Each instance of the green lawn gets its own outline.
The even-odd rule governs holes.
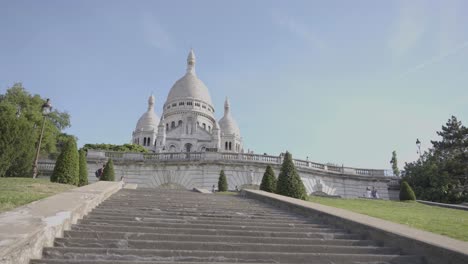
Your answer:
[[[55,183],[51,183],[49,179],[16,178],[0,178],[0,212],[6,211],[25,204],[62,192],[70,189],[76,187],[76,186]]]
[[[227,191],[225,192],[215,192],[215,194],[224,195],[238,195],[239,193],[240,192]]]
[[[340,208],[375,217],[410,226],[416,228],[447,236],[464,241],[468,241],[468,211],[457,210],[425,205],[415,202],[406,202],[379,200],[357,199],[345,199],[327,198],[311,196],[309,201],[326,205]]]

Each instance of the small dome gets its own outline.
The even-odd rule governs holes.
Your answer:
[[[237,124],[237,123],[231,115],[230,112],[230,105],[228,100],[226,97],[225,106],[225,112],[223,117],[219,120],[219,124],[221,131],[221,133],[228,134],[235,134],[235,135],[240,137],[240,130]]]
[[[187,61],[187,70],[186,74],[173,85],[168,95],[166,102],[167,103],[177,100],[194,99],[199,100],[208,104],[212,106],[211,98],[208,90],[204,83],[196,76],[195,71],[195,65],[196,59],[193,50],[191,50],[188,56]]]
[[[137,123],[135,131],[148,131],[157,130],[157,129],[159,122],[159,118],[154,111],[154,96],[151,95],[148,100],[148,109],[140,118]]]

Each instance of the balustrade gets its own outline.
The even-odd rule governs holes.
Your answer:
[[[102,157],[110,158],[114,160],[135,160],[158,161],[184,161],[188,160],[192,161],[201,160],[221,160],[232,161],[237,160],[245,162],[265,163],[281,165],[282,157],[275,156],[245,153],[217,152],[218,153],[208,152],[197,152],[157,153],[128,153],[107,151],[89,150],[88,157],[92,159]],[[318,170],[365,176],[394,177],[393,172],[386,170],[378,170],[355,168],[342,167],[342,166],[327,165],[303,160],[294,159],[293,161],[296,167]],[[40,162],[39,166],[46,166],[43,168],[53,168],[54,164],[48,165],[45,163]]]

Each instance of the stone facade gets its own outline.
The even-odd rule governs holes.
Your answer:
[[[149,154],[133,153],[120,153],[89,150],[88,159],[89,181],[92,182],[97,180],[94,173],[110,157],[114,162],[116,180],[122,179],[127,183],[136,183],[139,187],[154,188],[162,187],[191,189],[195,187],[211,190],[214,184],[216,188],[220,171],[224,170],[227,177],[229,190],[233,190],[247,186],[259,186],[267,165],[271,165],[278,177],[283,157],[241,153],[213,152],[176,153],[153,153]],[[293,160],[309,194],[316,192],[323,192],[329,195],[336,195],[347,198],[363,197],[367,187],[375,187],[378,191],[380,198],[386,199],[393,198],[389,192],[389,184],[393,182],[398,178],[390,175],[388,171],[329,166],[304,160]]]

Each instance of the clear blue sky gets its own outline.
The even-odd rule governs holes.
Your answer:
[[[246,147],[258,153],[278,154],[287,149],[296,157],[321,162],[331,162],[347,166],[388,169],[392,151],[397,150],[400,166],[417,158],[415,140],[419,137],[425,149],[430,146],[429,140],[438,138],[436,133],[452,114],[468,124],[468,1],[248,1],[34,1],[0,0],[0,94],[16,82],[22,82],[28,91],[50,98],[57,109],[70,112],[72,125],[66,132],[78,136],[80,145],[87,143],[128,143],[137,120],[146,109],[148,96],[153,92],[156,98],[156,112],[160,117],[163,104],[173,83],[185,73],[187,53],[192,46],[197,54],[197,74],[209,88],[218,119],[222,116],[224,96],[229,96],[233,114],[239,124]]]

